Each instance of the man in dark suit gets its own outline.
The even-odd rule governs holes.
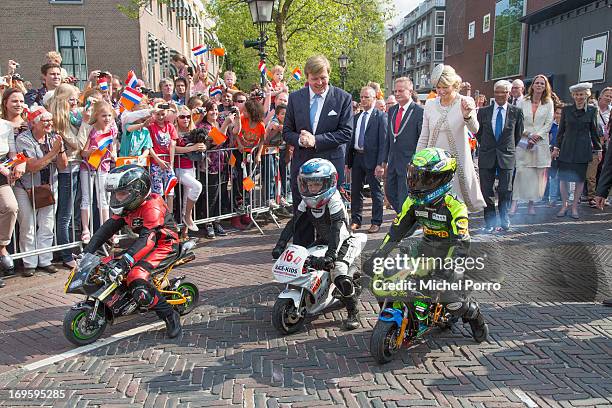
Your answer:
[[[338,172],[338,184],[342,184],[344,180],[345,148],[346,143],[350,141],[353,128],[352,98],[350,94],[336,87],[329,85],[329,77],[331,70],[329,61],[323,55],[318,55],[309,58],[305,65],[305,70],[308,86],[290,94],[283,129],[283,137],[286,142],[295,147],[291,163],[291,184],[294,214],[301,200],[297,185],[297,175],[301,165],[312,158],[323,158],[332,162]],[[296,226],[293,243],[304,246],[308,246],[314,241],[314,229],[311,223],[307,222]]]
[[[363,187],[365,183],[369,184],[371,190],[373,203],[371,225],[367,233],[374,233],[378,232],[382,223],[384,197],[378,178],[382,177],[384,173],[383,163],[386,159],[385,154],[387,123],[386,114],[375,108],[376,92],[373,88],[366,86],[361,89],[360,98],[363,111],[355,117],[354,130],[351,141],[347,147],[347,167],[351,169],[351,229],[354,231],[359,229],[362,223]]]
[[[480,187],[486,203],[486,208],[484,209],[485,227],[485,232],[493,232],[497,230],[510,231],[510,223],[507,211],[511,201],[512,183],[512,177],[515,166],[515,159],[516,147],[521,139],[523,131],[523,113],[521,109],[508,103],[512,84],[505,80],[495,82],[494,91],[495,103],[478,110],[477,119],[480,125],[479,130],[475,136],[480,146],[478,163],[480,179]],[[496,219],[495,197],[493,187],[496,175],[499,181],[498,186],[499,228]]]
[[[421,131],[423,116],[423,108],[412,101],[413,85],[412,81],[406,77],[400,77],[394,81],[394,93],[397,104],[388,109],[387,141],[385,149],[386,164],[385,192],[390,203],[395,211],[399,214],[405,200],[408,195],[407,176],[407,168],[414,154]]]

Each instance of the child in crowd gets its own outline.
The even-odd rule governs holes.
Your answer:
[[[111,105],[105,101],[96,101],[91,109],[89,124],[92,126],[85,144],[81,152],[81,156],[85,161],[81,166],[80,174],[82,199],[81,203],[82,241],[87,244],[91,237],[89,226],[91,200],[94,184],[97,195],[97,201],[100,217],[100,224],[104,223],[109,217],[109,198],[105,188],[107,175],[111,168],[111,161],[116,161],[116,147],[117,129],[114,122],[115,113]],[[97,164],[92,155],[98,156],[99,147],[106,142],[110,136],[112,142],[103,149],[103,154]]]
[[[121,116],[121,120],[123,132],[120,146],[119,157],[133,157],[138,156],[138,163],[146,163],[151,149],[153,145],[148,127],[151,123],[151,119],[152,111],[149,107],[147,100],[145,98],[141,103],[135,106],[133,111],[125,111]]]
[[[284,120],[286,112],[286,105],[277,105],[274,110],[275,114],[267,127],[265,137],[260,150],[260,155],[268,146],[276,150],[277,155],[269,154],[264,158],[262,174],[268,179],[264,181],[264,187],[269,186],[269,191],[264,193],[264,198],[269,199],[269,204],[271,208],[275,209],[279,208],[276,202],[275,192],[281,196],[280,203],[284,208],[287,204],[284,198],[285,191],[282,187],[283,183],[283,173],[286,173],[286,167],[284,159],[286,144],[282,137],[282,132]],[[276,178],[277,174],[277,167],[280,172],[280,177],[282,194],[276,191],[277,182]]]
[[[226,90],[232,94],[240,90],[235,85],[237,79],[236,74],[232,71],[225,71],[224,76],[224,86]]]
[[[285,68],[279,65],[277,65],[272,68],[272,73],[273,79],[270,86],[271,90],[271,102],[272,106],[275,106],[275,100],[277,95],[283,92],[288,92],[288,88],[286,82],[283,81]]]
[[[152,139],[153,147],[150,153],[152,160],[150,167],[151,183],[152,181],[151,189],[152,193],[163,195],[168,188],[169,184],[175,177],[173,172],[175,155],[176,140],[179,138],[175,127],[170,120],[170,116],[168,112],[170,107],[164,100],[156,100],[154,106],[153,121],[148,128]],[[171,188],[167,193],[166,201],[171,213],[173,209],[173,202],[174,192]]]

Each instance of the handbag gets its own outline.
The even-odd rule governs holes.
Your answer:
[[[49,206],[55,204],[55,200],[53,192],[50,185],[48,184],[39,185],[29,189],[25,188],[20,180],[19,182],[26,192],[29,198],[33,208],[38,209],[44,208]]]

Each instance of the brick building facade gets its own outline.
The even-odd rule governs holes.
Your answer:
[[[137,20],[129,19],[116,8],[118,1],[82,0],[21,0],[4,2],[0,16],[0,26],[4,28],[0,39],[0,60],[3,66],[8,59],[14,59],[21,65],[18,71],[27,80],[38,86],[40,75],[40,67],[44,62],[44,55],[51,50],[59,51],[63,57],[62,66],[72,75],[79,79],[79,85],[83,85],[90,71],[97,69],[106,70],[123,78],[130,68],[150,86],[155,87],[160,78],[167,75],[170,58],[177,51],[192,59],[190,48],[196,45],[209,42],[213,39],[208,29],[210,24],[205,17],[203,5],[200,0],[173,0],[163,4],[155,0],[150,0]],[[210,60],[209,72],[215,72],[218,60]],[[128,0],[121,0],[124,5]]]

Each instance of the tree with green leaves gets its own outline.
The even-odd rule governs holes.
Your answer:
[[[339,83],[339,72],[337,58],[344,51],[350,59],[346,85],[349,90],[359,92],[359,88],[369,81],[384,82],[384,23],[390,10],[379,0],[276,0],[271,23],[266,26],[268,62],[268,67],[278,64],[287,68],[287,77],[295,66],[301,67],[309,56],[319,53],[327,56],[332,64],[332,82]],[[259,74],[257,67],[259,58],[256,50],[244,48],[243,43],[245,39],[255,39],[259,37],[258,28],[253,24],[246,2],[237,0],[210,0],[207,6],[208,13],[215,22],[214,32],[227,51],[226,64],[237,73],[242,89],[258,82]],[[295,88],[301,85],[293,81],[289,81],[290,88]]]

